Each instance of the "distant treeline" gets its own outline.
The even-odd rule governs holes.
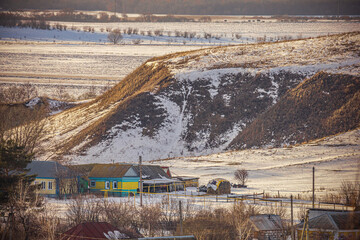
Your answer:
[[[92,10],[115,11],[121,13],[172,14],[184,14],[207,15],[215,14],[230,15],[281,15],[285,14],[294,15],[358,15],[360,12],[360,1],[356,0],[262,0],[150,0],[71,0],[73,1],[65,0],[50,1],[42,0],[13,0],[11,1],[0,1],[0,7],[4,9],[63,9],[67,8],[79,10]]]
[[[109,14],[105,12],[101,12],[98,14],[87,14],[80,11],[75,11],[68,9],[64,9],[57,12],[52,11],[40,12],[26,12],[16,11],[0,12],[0,17],[1,25],[6,26],[14,26],[19,23],[19,21],[60,21],[93,22],[130,22],[128,21],[137,22],[182,22],[195,21],[193,18],[189,18],[178,16],[171,15],[161,16],[155,16],[151,14],[142,14],[138,17],[134,18],[130,18],[125,14]],[[211,21],[211,17],[202,17],[195,20],[202,22],[207,22]]]

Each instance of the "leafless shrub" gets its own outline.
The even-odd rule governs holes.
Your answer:
[[[120,41],[121,41],[121,40],[123,37],[121,33],[120,29],[115,29],[111,31],[108,35],[108,39],[111,43],[116,44]]]
[[[153,204],[151,205],[146,205],[141,208],[138,213],[139,219],[139,226],[142,230],[144,234],[144,235],[148,236],[153,237],[160,232],[162,227],[161,224],[161,216],[162,216],[160,204]]]
[[[58,239],[58,235],[62,233],[62,232],[66,230],[67,225],[61,222],[60,218],[58,216],[58,212],[57,214],[56,209],[48,208],[46,205],[45,208],[43,212],[38,216],[38,223],[40,227],[39,234],[40,239],[54,240]]]
[[[212,38],[212,34],[211,33],[207,33],[205,31],[203,35],[205,39],[209,39]]]
[[[99,222],[102,218],[101,219],[102,207],[102,203],[104,200],[99,198],[93,197],[88,196],[84,197],[79,196],[71,201],[68,205],[68,209],[66,213],[67,220],[70,226],[75,226],[83,222]]]
[[[354,207],[355,210],[359,210],[360,208],[360,182],[356,182],[344,181],[341,186],[340,192],[344,199],[346,205]]]
[[[28,83],[22,85],[12,86],[8,88],[4,87],[0,88],[0,103],[13,103],[24,102],[32,98],[38,97],[38,93],[34,85]]]
[[[163,30],[156,29],[158,30],[154,30],[154,35],[157,36],[163,36]]]
[[[108,222],[113,225],[118,227],[122,232],[127,233],[132,233],[129,235],[135,235],[139,233],[139,229],[137,220],[136,215],[137,217],[137,210],[132,203],[128,202],[123,202],[117,203],[113,201],[104,201],[102,202],[103,208],[104,221]]]
[[[297,216],[298,220],[302,222],[303,221],[305,220],[307,208],[306,207],[303,203],[300,207],[298,213],[297,211]]]
[[[133,39],[132,42],[134,45],[138,45],[143,41],[140,39]]]

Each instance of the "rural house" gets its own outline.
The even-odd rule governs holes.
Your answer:
[[[306,225],[303,233],[304,223],[297,225],[297,239],[301,239],[302,233],[304,236],[304,240],[307,233],[308,228],[308,234],[310,240],[321,239],[338,240],[336,239],[347,240],[356,240],[360,239],[360,212],[350,212],[326,211],[322,214],[314,217],[308,220],[308,227]]]
[[[252,239],[263,240],[281,240],[285,238],[284,234],[285,234],[281,218],[279,215],[266,214],[259,214],[261,215],[257,215],[251,216],[249,220],[252,226]]]
[[[33,161],[27,165],[26,169],[30,169],[29,170],[26,175],[37,175],[34,184],[39,184],[41,185],[38,193],[44,196],[49,197],[66,197],[66,195],[70,195],[78,192],[78,177],[67,167],[62,165],[57,162],[51,161]]]
[[[104,192],[104,196],[122,196],[135,195],[139,186],[139,176],[135,170],[133,165],[125,164],[96,164],[92,169],[88,177],[90,181],[89,186],[90,192],[96,193],[100,193]]]

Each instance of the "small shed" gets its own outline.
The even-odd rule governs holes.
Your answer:
[[[103,240],[110,239],[115,239],[114,236],[118,239],[129,239],[130,237],[126,234],[120,232],[117,228],[110,224],[106,222],[85,222],[87,223],[82,223],[70,229],[61,235],[60,239],[63,240],[84,240],[105,239]]]
[[[261,215],[257,215],[251,216],[249,220],[252,226],[252,237],[253,239],[264,240],[269,240],[267,239],[276,240],[281,240],[285,238],[284,234],[285,234],[281,218],[279,215],[267,214],[259,214]]]
[[[211,180],[207,185],[207,193],[210,194],[214,194],[218,195],[225,194],[230,194],[231,192],[231,186],[230,182],[225,179],[219,178],[218,178]]]
[[[186,188],[187,187],[198,187],[199,185],[199,178],[197,177],[193,177],[181,176],[177,176],[176,179],[180,180]]]

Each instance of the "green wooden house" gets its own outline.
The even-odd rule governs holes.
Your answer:
[[[133,166],[128,164],[98,164],[93,167],[88,177],[89,179],[89,186],[90,192],[96,193],[96,192],[100,193],[103,192],[105,196],[124,196],[133,195],[137,194],[137,190],[139,186],[139,177]]]

